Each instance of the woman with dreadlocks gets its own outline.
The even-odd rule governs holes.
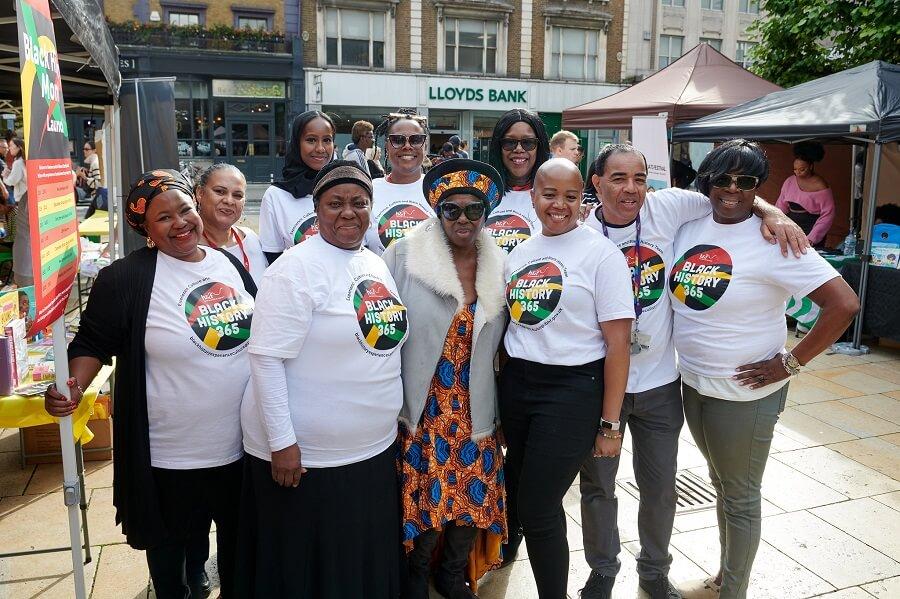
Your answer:
[[[426,118],[410,110],[401,110],[386,116],[376,131],[376,136],[386,135],[385,149],[392,169],[386,177],[373,180],[373,201],[371,225],[366,235],[366,246],[379,256],[394,242],[404,237],[406,233],[421,222],[436,215],[424,198],[422,192],[423,163],[428,132]]]

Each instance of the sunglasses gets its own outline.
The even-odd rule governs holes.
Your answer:
[[[457,221],[463,213],[468,220],[474,222],[479,220],[485,214],[485,207],[483,203],[473,203],[469,204],[464,208],[456,204],[449,202],[443,202],[440,207],[442,217],[451,221]]]
[[[426,142],[427,136],[426,134],[415,134],[407,136],[400,134],[392,134],[387,136],[391,144],[395,149],[399,149],[405,146],[408,142],[411,147],[417,147],[421,146]]]
[[[734,183],[739,191],[750,191],[756,189],[759,183],[759,177],[748,175],[742,175],[722,174],[711,180],[711,185],[718,188],[728,188]]]
[[[500,141],[501,148],[505,151],[514,151],[520,145],[525,152],[529,152],[535,150],[539,142],[537,138],[525,138],[521,139],[503,138]]]

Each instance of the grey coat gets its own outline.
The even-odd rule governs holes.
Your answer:
[[[455,269],[449,244],[437,218],[431,218],[420,224],[403,239],[391,245],[383,255],[396,283],[401,300],[407,309],[410,334],[401,351],[404,400],[399,419],[413,434],[421,420],[428,391],[451,323],[456,313],[464,307],[464,291]],[[498,419],[496,384],[494,373],[494,358],[505,331],[508,317],[505,306],[503,272],[505,252],[499,248],[488,233],[482,231],[476,242],[478,261],[476,276],[477,303],[474,318],[473,345],[469,379],[472,439],[476,441],[493,433]]]

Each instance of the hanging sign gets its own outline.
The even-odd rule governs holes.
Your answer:
[[[647,179],[648,192],[666,188],[671,186],[669,149],[666,124],[667,118],[665,114],[659,116],[636,116],[632,118],[632,135],[633,145],[644,154],[648,166]]]

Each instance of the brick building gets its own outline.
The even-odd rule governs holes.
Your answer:
[[[620,91],[624,0],[301,0],[301,22],[307,107],[322,109],[337,117],[340,144],[349,142],[350,125],[361,118],[377,123],[383,115],[400,107],[414,107],[429,117],[431,132],[430,148],[433,153],[453,134],[471,141],[470,155],[486,160],[488,139],[499,115],[512,108],[528,108],[540,112],[551,134],[560,128],[561,110]],[[612,132],[584,132],[583,140],[591,151],[612,137]]]

